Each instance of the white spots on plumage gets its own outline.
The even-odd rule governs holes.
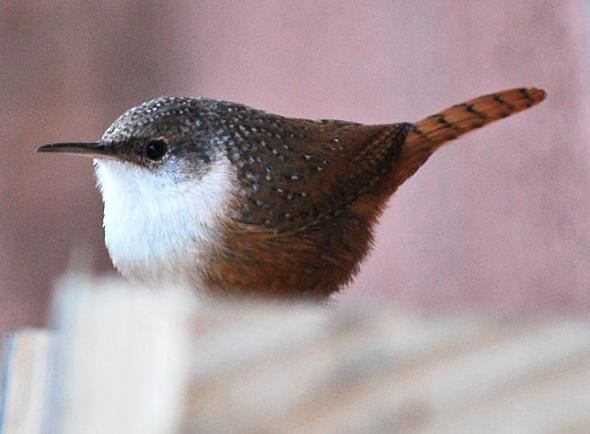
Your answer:
[[[103,195],[105,242],[115,267],[124,275],[133,280],[143,280],[159,282],[168,280],[185,281],[194,285],[207,258],[207,252],[220,248],[220,225],[236,191],[236,175],[227,159],[218,159],[205,169],[201,177],[179,178],[174,170],[151,170],[113,160],[100,159],[94,161],[100,190]]]

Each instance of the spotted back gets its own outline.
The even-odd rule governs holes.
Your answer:
[[[381,126],[366,126],[350,122],[336,121],[315,121],[286,118],[259,112],[238,125],[230,125],[236,132],[225,144],[226,155],[238,170],[241,188],[241,205],[236,211],[236,219],[245,224],[272,229],[275,233],[301,230],[340,213],[393,168],[393,163],[406,136],[413,127],[406,123]]]

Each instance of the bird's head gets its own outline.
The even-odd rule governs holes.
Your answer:
[[[165,97],[151,100],[130,109],[120,116],[105,132],[98,142],[72,142],[44,145],[38,148],[38,152],[64,153],[93,157],[99,167],[102,164],[120,166],[121,171],[127,169],[130,173],[143,174],[149,173],[169,178],[179,182],[183,179],[201,175],[216,157],[214,129],[210,126],[215,101],[199,98]]]

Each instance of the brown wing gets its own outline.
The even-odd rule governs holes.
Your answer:
[[[250,124],[244,127],[244,132],[249,131],[247,143],[237,144],[229,154],[239,169],[241,184],[247,187],[242,191],[243,202],[237,218],[242,223],[271,229],[275,232],[287,232],[299,230],[341,212],[356,200],[358,196],[391,170],[404,140],[413,127],[409,124],[397,124],[382,126],[369,126],[339,121],[314,121],[284,118],[265,114],[250,120]]]

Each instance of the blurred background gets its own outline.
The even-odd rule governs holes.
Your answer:
[[[52,283],[66,270],[77,245],[93,253],[96,273],[113,272],[103,242],[102,207],[90,160],[33,154],[36,145],[66,140],[94,141],[121,112],[140,102],[161,95],[200,95],[241,102],[280,114],[301,117],[346,119],[369,123],[415,120],[465,99],[505,88],[534,85],[548,90],[548,100],[539,107],[481,130],[443,149],[397,192],[379,226],[376,247],[355,282],[337,297],[342,303],[383,302],[424,310],[480,309],[531,313],[544,312],[590,314],[590,131],[588,120],[588,49],[589,3],[571,0],[312,1],[180,1],[169,3],[147,0],[92,2],[21,2],[6,0],[0,4],[0,330],[44,323]]]

